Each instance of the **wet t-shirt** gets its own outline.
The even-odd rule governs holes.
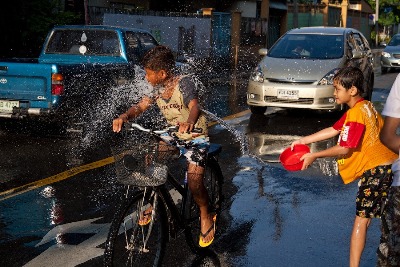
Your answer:
[[[340,132],[338,143],[341,147],[352,148],[348,154],[338,158],[337,161],[340,174],[345,184],[352,182],[360,176],[366,171],[380,165],[392,162],[396,159],[396,155],[380,142],[379,136],[383,123],[383,119],[377,112],[370,101],[361,99],[338,120],[332,127]]]
[[[193,99],[197,99],[198,95],[197,96],[196,86],[194,82],[190,76],[182,76],[175,87],[172,95],[170,99],[164,99],[160,97],[156,98],[156,102],[167,121],[171,125],[175,125],[179,122],[185,122],[188,120],[190,112],[189,108],[189,104]],[[203,133],[207,136],[208,130],[206,117],[202,111],[195,125],[195,128],[201,128]]]

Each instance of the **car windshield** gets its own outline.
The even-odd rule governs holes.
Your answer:
[[[48,54],[64,54],[87,55],[120,56],[120,48],[118,36],[115,31],[106,30],[78,29],[74,30],[68,29],[62,29],[53,31],[45,51]]]
[[[269,57],[278,58],[298,58],[321,59],[329,59],[342,58],[344,51],[344,46],[343,35],[333,35],[311,34],[286,34],[269,50],[268,55]]]
[[[393,36],[393,37],[388,44],[388,46],[400,46],[400,35],[397,35]]]

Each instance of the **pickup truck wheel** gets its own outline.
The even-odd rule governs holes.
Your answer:
[[[250,106],[250,109],[253,114],[258,114],[258,115],[262,114],[261,115],[265,113],[267,109],[267,107],[255,106]]]

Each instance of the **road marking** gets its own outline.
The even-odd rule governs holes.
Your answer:
[[[234,114],[230,115],[223,118],[221,119],[225,121],[234,119],[240,117],[241,117],[249,113],[250,111],[251,110],[247,110]],[[213,121],[208,124],[209,127],[215,125],[219,123],[217,121]]]
[[[99,217],[90,219],[58,225],[53,228],[42,238],[40,242],[35,245],[36,248],[54,241],[56,243],[51,246],[40,254],[27,263],[24,267],[58,266],[77,266],[104,254],[104,250],[100,245],[106,242],[111,223],[95,223],[104,217]],[[169,192],[175,204],[182,200],[182,197],[176,189],[171,189]],[[78,243],[69,242],[68,238],[64,238],[70,234],[72,234],[77,237],[81,236],[83,240]]]
[[[59,225],[50,230],[35,247],[37,247],[55,241],[55,244],[51,246],[39,255],[23,266],[26,267],[57,266],[76,266],[84,263],[92,259],[104,255],[104,249],[99,246],[106,241],[110,225],[110,223],[95,223],[96,220],[101,219],[101,217]],[[65,235],[72,234],[78,236],[81,234],[86,238],[78,244],[68,244],[68,240],[63,240]]]
[[[41,180],[36,181],[22,186],[10,189],[6,191],[0,192],[0,202],[7,199],[24,193],[38,188],[49,184],[61,181],[76,175],[83,172],[101,167],[115,162],[113,157],[109,157],[104,159],[84,165],[76,167],[60,173]],[[249,113],[249,109],[241,112],[227,116],[221,119],[225,121],[234,119],[245,115]],[[209,127],[218,124],[217,120],[209,123]]]
[[[49,184],[61,181],[76,175],[83,172],[101,167],[110,164],[114,162],[114,157],[109,157],[104,159],[97,161],[84,165],[79,166],[49,177],[44,179],[40,180],[18,187],[5,191],[0,193],[0,202],[7,199],[21,194],[38,188]]]

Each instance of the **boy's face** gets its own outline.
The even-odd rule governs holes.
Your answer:
[[[144,68],[144,69],[146,73],[146,80],[154,87],[162,84],[165,80],[167,76],[165,71],[163,70],[156,71],[146,68]]]
[[[349,89],[344,88],[337,80],[334,80],[333,84],[334,88],[334,93],[335,99],[337,104],[346,104],[350,102],[353,96],[357,93],[357,89],[353,86]]]

